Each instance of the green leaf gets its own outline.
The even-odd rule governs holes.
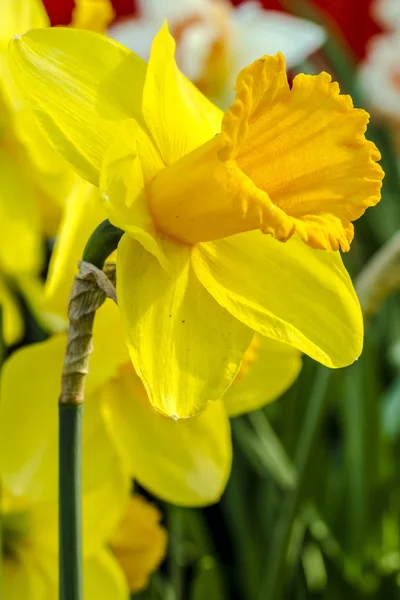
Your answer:
[[[190,600],[223,600],[226,598],[221,573],[216,562],[212,556],[204,556],[198,564],[196,574],[193,582],[190,596]]]

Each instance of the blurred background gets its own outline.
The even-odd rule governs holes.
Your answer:
[[[279,11],[265,16],[266,28],[257,27],[257,50],[265,45],[263,53],[282,49],[281,42],[293,55],[288,73],[329,71],[344,92],[351,94],[355,105],[366,109],[372,116],[367,136],[375,142],[382,153],[381,165],[386,173],[381,202],[355,223],[356,233],[351,250],[343,259],[356,284],[365,314],[365,345],[362,357],[350,368],[329,372],[304,356],[303,369],[295,384],[277,401],[252,414],[231,419],[235,459],[229,483],[220,503],[202,510],[175,507],[151,498],[160,507],[169,536],[168,555],[146,590],[134,597],[140,600],[252,600],[365,598],[388,599],[400,597],[400,305],[399,300],[400,272],[400,0],[262,0],[263,10]],[[146,12],[146,0],[138,4],[124,0],[114,0],[116,39],[132,18]],[[71,0],[43,0],[53,25],[70,24],[73,5]],[[26,334],[17,346],[46,337],[46,328],[37,320],[21,295]],[[304,41],[301,25],[287,33],[278,15],[293,15],[323,27]],[[194,75],[211,97],[217,96],[220,72]],[[176,18],[187,2],[175,0]],[[243,2],[235,0],[233,11]],[[51,255],[51,238],[46,247]]]

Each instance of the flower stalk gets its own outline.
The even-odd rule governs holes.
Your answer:
[[[59,538],[60,600],[83,600],[82,539],[82,504],[81,497],[82,461],[82,431],[84,392],[90,356],[93,348],[92,335],[95,314],[108,296],[116,302],[115,281],[115,264],[109,263],[101,270],[105,260],[116,247],[121,236],[115,235],[112,226],[103,225],[94,237],[90,238],[84,253],[84,259],[89,259],[80,262],[80,272],[75,278],[70,296],[68,309],[69,325],[68,338],[62,376],[61,393],[59,399]],[[107,237],[107,231],[112,231],[113,235]]]

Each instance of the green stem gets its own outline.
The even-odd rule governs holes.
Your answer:
[[[317,373],[305,416],[295,456],[295,464],[298,476],[298,484],[292,492],[288,492],[284,500],[272,538],[268,559],[257,599],[262,600],[277,600],[281,598],[284,584],[288,550],[294,523],[301,499],[303,485],[308,469],[312,449],[325,400],[330,372],[326,369],[320,368]]]
[[[96,311],[104,303],[106,296],[116,299],[115,290],[106,273],[101,270],[106,259],[117,246],[123,232],[104,222],[93,233],[85,249],[79,275],[75,277],[70,296],[68,309],[69,325],[67,347],[64,361],[61,392],[59,400],[59,564],[60,600],[83,600],[82,529],[81,470],[82,452],[82,422],[85,385],[92,345],[92,331]],[[108,269],[111,278],[115,269]]]
[[[59,463],[59,537],[60,541],[59,556],[60,578],[60,600],[83,600],[82,536],[81,477],[82,418],[83,414],[83,403],[79,404],[59,404],[59,442],[60,446]]]
[[[114,226],[107,220],[105,220],[97,227],[90,237],[83,252],[83,260],[92,264],[101,270],[105,262],[112,252],[116,249],[124,231]]]

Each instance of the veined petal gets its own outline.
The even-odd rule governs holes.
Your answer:
[[[100,199],[99,190],[87,182],[81,180],[76,183],[67,199],[65,210],[51,258],[44,292],[43,309],[66,318],[69,296],[74,278],[78,271],[78,262],[81,258],[83,251],[90,236],[94,230],[106,217],[106,213]]]
[[[292,385],[298,375],[302,365],[300,353],[292,347],[277,341],[256,334],[244,356],[241,368],[234,382],[223,396],[223,403],[230,417],[256,410],[278,398]]]
[[[27,29],[38,28],[44,28],[50,25],[49,19],[43,4],[40,0],[6,0],[2,3],[1,10],[0,33],[0,45],[6,45],[14,34],[23,34]]]
[[[143,387],[133,368],[130,366],[104,388],[102,394],[105,416],[114,440],[124,460],[141,484],[154,494],[167,501],[178,505],[193,506],[201,506],[218,501],[225,488],[230,472],[232,451],[231,446],[229,420],[221,401],[212,402],[202,414],[190,419],[173,420],[161,414],[150,405]]]
[[[165,22],[153,43],[148,66],[143,94],[143,115],[155,141],[165,164],[170,165],[195,148],[208,140],[220,131],[222,112],[201,94],[180,72],[177,67],[174,56],[175,50],[175,43]]]
[[[10,44],[10,62],[16,79],[28,97],[41,125],[56,148],[71,164],[76,171],[94,184],[98,184],[99,172],[105,151],[114,137],[116,122],[132,117],[142,123],[141,103],[146,67],[144,62],[124,47],[102,35],[87,31],[59,28],[49,28],[41,30],[33,30],[12,40]]]
[[[282,54],[275,57],[263,57],[239,73],[236,86],[236,100],[226,114],[222,126],[222,135],[226,142],[226,148],[221,151],[221,159],[234,163],[243,173],[242,189],[244,212],[258,206],[260,229],[284,241],[296,231],[306,243],[315,248],[348,251],[353,235],[352,221],[360,217],[366,209],[379,201],[383,171],[375,161],[380,160],[380,154],[375,145],[364,137],[369,116],[365,111],[354,108],[350,97],[341,95],[338,84],[331,82],[331,77],[325,72],[317,76],[297,75],[290,90],[287,81],[285,63]]]
[[[124,574],[116,559],[109,550],[103,549],[84,561],[84,597],[90,600],[129,600],[130,595],[126,579]]]
[[[162,247],[162,240],[158,234],[148,204],[145,189],[146,183],[153,178],[157,172],[164,168],[163,163],[157,149],[148,134],[133,119],[122,122],[118,129],[114,140],[106,153],[104,161],[100,184],[105,205],[110,220],[114,225],[123,229],[133,238],[140,242],[146,250],[155,256],[166,269],[168,262]]]
[[[118,247],[117,262],[117,294],[124,328],[133,363],[143,382],[153,406],[166,415],[180,417],[192,416],[204,410],[208,403],[221,397],[236,375],[244,352],[251,340],[252,332],[213,300],[197,279],[191,267],[190,259],[191,249],[187,246],[165,239],[164,246],[169,262],[169,272],[165,271],[157,260],[128,235],[124,235]]]
[[[375,161],[381,157],[375,145],[363,138],[368,116],[363,110],[354,109],[350,97],[340,96],[338,85],[330,83],[330,76],[324,73],[316,77],[300,75],[295,78],[292,89],[289,88],[283,56],[261,58],[242,71],[237,78],[237,98],[223,118],[222,132],[158,173],[148,186],[149,205],[159,229],[178,240],[191,244],[223,238],[246,231],[258,229],[284,242],[297,232],[307,244],[315,248],[348,250],[353,236],[353,221],[362,215],[366,208],[379,202],[383,171]]]
[[[363,337],[363,324],[360,306],[349,276],[338,252],[317,251],[304,244],[297,235],[284,244],[271,237],[256,231],[236,235],[219,241],[199,244],[193,248],[192,263],[197,276],[209,292],[218,302],[244,323],[261,334],[294,347],[329,367],[342,367],[352,363],[361,354]]]

